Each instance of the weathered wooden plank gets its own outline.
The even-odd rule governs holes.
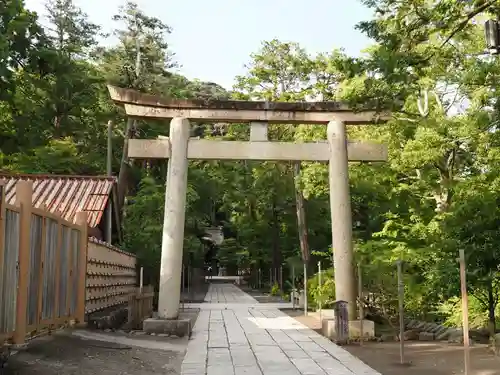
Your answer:
[[[307,143],[263,142],[202,140],[190,139],[188,146],[188,159],[217,160],[262,160],[283,161],[287,160],[296,161],[328,161],[330,156],[328,142]],[[147,159],[159,159],[168,158],[171,153],[171,147],[168,139],[147,140],[131,139],[129,143],[129,154],[130,158]],[[381,144],[366,142],[347,142],[349,161],[387,161],[387,147]]]
[[[338,112],[342,111],[353,112],[345,103],[334,101],[308,102],[286,102],[264,101],[227,100],[205,99],[175,99],[142,93],[135,90],[121,88],[114,86],[108,85],[108,89],[111,99],[117,103],[124,104],[134,104],[142,106],[177,109],[209,109],[232,110],[246,110],[259,111],[264,110],[273,111],[302,112],[306,111],[315,112]]]
[[[386,122],[390,117],[385,114],[381,115],[374,112],[337,112],[289,111],[251,110],[192,108],[178,109],[180,108],[150,107],[132,104],[124,104],[125,111],[128,116],[143,118],[157,118],[168,119],[176,117],[181,117],[196,121],[238,123],[257,122],[280,123],[303,124],[326,124],[332,120],[337,119],[343,122],[347,125],[362,125]]]

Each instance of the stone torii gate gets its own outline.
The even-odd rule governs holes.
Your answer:
[[[334,253],[336,299],[348,301],[350,319],[356,319],[356,287],[353,260],[351,200],[349,190],[348,161],[387,161],[387,150],[385,146],[373,143],[346,141],[346,125],[361,125],[384,121],[384,117],[378,116],[372,111],[354,112],[339,102],[302,102],[298,103],[280,102],[173,100],[140,93],[136,91],[108,86],[111,98],[116,104],[123,105],[127,116],[142,118],[171,119],[169,138],[155,139],[130,139],[128,151],[130,158],[149,159],[168,159],[168,169],[161,255],[161,271],[158,315],[160,319],[177,319],[179,311],[188,163],[188,159],[223,160],[318,161],[329,163],[329,174],[332,241]],[[311,143],[268,142],[267,129],[269,123],[316,124],[327,124],[327,141]],[[190,120],[203,122],[250,123],[250,141],[231,141],[190,139]]]

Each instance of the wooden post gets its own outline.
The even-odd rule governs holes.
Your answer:
[[[307,286],[307,265],[308,264],[304,263],[304,290],[303,288],[304,294],[304,316],[307,316],[308,314],[308,305]]]
[[[84,324],[85,318],[86,281],[87,267],[88,236],[87,212],[77,212],[76,217],[76,222],[80,227],[80,237],[78,267],[78,293],[77,297],[76,322],[79,324]]]
[[[30,241],[31,225],[32,195],[33,187],[31,182],[20,180],[16,186],[16,205],[20,206],[19,227],[19,245],[18,278],[18,285],[16,307],[16,327],[13,338],[13,344],[22,346],[25,342],[27,326],[27,308],[30,262]]]
[[[295,310],[295,303],[296,293],[295,276],[295,268],[296,267],[292,266],[292,308],[294,312]]]
[[[460,265],[460,282],[461,288],[462,310],[463,333],[464,361],[464,371],[465,375],[470,374],[470,348],[469,331],[468,308],[468,297],[466,279],[466,269],[464,249],[459,249],[459,256],[458,260]]]
[[[359,309],[360,331],[360,343],[361,347],[363,345],[364,333],[364,316],[363,295],[363,287],[362,272],[362,268],[361,263],[358,263],[358,289]]]
[[[318,277],[319,295],[319,306],[320,320],[321,325],[322,323],[322,276],[321,261],[318,261]]]
[[[404,286],[402,270],[402,260],[397,260],[397,269],[398,289],[399,311],[399,322],[400,338],[399,336],[400,342],[400,363],[403,364],[405,363],[404,358]]]
[[[0,269],[3,273],[4,255],[5,248],[4,250],[5,234],[4,232],[5,228],[5,220],[4,222],[5,214],[5,191],[4,184],[1,180],[0,183]],[[0,303],[3,303],[1,297],[0,295]]]
[[[44,267],[46,267],[45,262],[46,240],[46,234],[47,230],[46,226],[47,222],[47,218],[42,216],[42,233],[41,240],[40,259],[39,276],[38,281],[39,279],[37,302],[37,313],[35,321],[35,325],[39,325],[42,319],[43,307],[43,281]]]
[[[53,315],[49,318],[55,320],[59,317],[60,305],[60,297],[59,299],[60,290],[61,266],[61,255],[62,251],[63,227],[63,223],[62,214],[58,212],[57,217],[57,237],[55,253],[55,281],[54,306]]]
[[[180,297],[182,311],[184,311],[184,278],[185,274],[184,269],[184,265],[182,265],[181,272],[181,299]]]
[[[67,288],[66,289],[66,305],[64,311],[64,315],[68,321],[72,321],[71,310],[71,299],[72,293],[78,293],[78,291],[72,291],[71,284],[72,286],[72,279],[73,273],[78,271],[73,269],[73,259],[72,248],[71,250],[72,245],[71,236],[72,236],[71,227],[66,227],[67,229],[67,237],[66,242],[63,246],[63,248],[66,248],[68,252],[66,256],[67,256],[68,268],[66,276],[65,274]],[[76,316],[76,311],[73,311],[74,315]]]
[[[254,289],[258,289],[258,285],[259,279],[258,269],[255,269],[254,273],[255,277],[253,281],[253,285],[252,288]]]
[[[280,290],[283,291],[283,268],[284,267],[280,266],[279,273],[280,286]]]
[[[187,270],[187,286],[186,284],[188,291],[187,290],[188,300],[191,292],[191,269],[189,265],[186,266]]]
[[[140,294],[144,293],[143,292],[143,274],[144,268],[142,267],[140,267],[140,277],[139,282]]]
[[[107,176],[110,177],[112,176],[112,162],[113,158],[112,147],[112,142],[113,122],[110,120],[108,121],[107,130]],[[110,198],[108,202],[108,206],[106,212],[106,230],[105,232],[106,236],[106,240],[111,246],[112,240],[112,213],[113,215],[112,199]]]

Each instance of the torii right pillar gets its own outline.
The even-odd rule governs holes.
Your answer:
[[[339,120],[329,121],[327,128],[327,137],[330,148],[329,171],[329,183],[331,218],[332,236],[332,245],[334,260],[334,268],[336,300],[343,300],[348,302],[348,306],[349,320],[356,320],[356,299],[355,279],[353,259],[352,222],[351,202],[350,193],[348,169],[347,141],[345,124]]]

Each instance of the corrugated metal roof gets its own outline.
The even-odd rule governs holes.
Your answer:
[[[16,185],[18,181],[23,180],[33,181],[33,196],[32,201],[34,206],[38,208],[44,205],[47,210],[53,213],[58,213],[67,221],[75,222],[76,213],[80,211],[86,211],[88,214],[88,223],[90,227],[96,227],[99,223],[102,217],[113,187],[116,182],[116,177],[90,176],[77,176],[22,174],[10,175],[0,174],[0,183],[5,184],[5,195],[6,203],[11,204],[15,204],[16,194]]]

